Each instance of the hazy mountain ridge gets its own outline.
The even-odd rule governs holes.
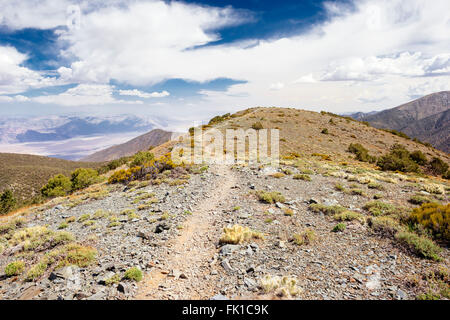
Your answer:
[[[81,159],[81,161],[91,161],[95,162],[102,161],[108,161],[120,158],[126,156],[130,156],[138,152],[138,151],[147,150],[152,146],[157,146],[162,144],[170,140],[173,133],[159,129],[155,129],[147,133],[139,136],[133,139],[122,144],[116,145],[103,150],[97,152]]]
[[[57,157],[72,160],[77,160],[83,157],[116,144],[120,144],[148,131],[156,127],[166,127],[168,124],[167,120],[160,117],[148,117],[126,114],[110,116],[91,116],[87,117],[70,115],[65,116],[35,117],[9,117],[0,119],[0,148],[1,152],[16,153],[37,154],[47,156]]]

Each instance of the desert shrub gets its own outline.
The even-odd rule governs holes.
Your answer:
[[[318,153],[313,153],[310,155],[320,157],[322,160],[329,161],[331,160],[331,157],[329,155]]]
[[[317,237],[315,231],[309,228],[306,228],[305,230],[298,234],[294,234],[293,237],[293,242],[298,245],[307,245],[311,243],[316,240]]]
[[[5,268],[5,275],[8,277],[15,276],[19,275],[24,271],[25,265],[23,261],[14,261],[16,262],[9,263]]]
[[[143,164],[148,162],[154,159],[154,157],[153,153],[146,151],[139,151],[139,152],[135,154],[130,164],[130,167],[134,167],[143,165]]]
[[[384,190],[384,188],[381,184],[374,182],[369,182],[368,184],[368,188],[371,189]]]
[[[131,171],[123,169],[119,169],[121,170],[116,171],[109,177],[108,182],[108,183],[112,184],[117,183],[122,183],[126,182],[130,179],[131,175]]]
[[[89,186],[98,182],[99,182],[98,170],[97,172],[96,170],[89,168],[81,168],[74,170],[71,174],[71,188],[72,190],[76,190],[83,189]]]
[[[401,230],[401,226],[400,225],[396,220],[391,217],[385,216],[379,216],[375,217],[369,217],[368,220],[368,224],[370,228],[376,232],[383,234],[383,235],[394,236],[397,232]]]
[[[120,274],[117,273],[115,274],[109,278],[105,280],[105,284],[109,286],[110,285],[114,284],[118,284],[119,283],[121,279]]]
[[[230,113],[226,113],[226,114],[213,117],[209,122],[208,125],[212,125],[220,123],[230,118],[231,117]]]
[[[398,144],[394,144],[391,148],[390,153],[382,156],[378,159],[377,164],[383,171],[390,171],[413,172],[420,172],[420,167],[416,162],[411,159],[409,151],[403,146]]]
[[[428,161],[426,156],[420,150],[416,150],[410,154],[410,158],[415,162],[420,165],[425,165]]]
[[[261,122],[256,122],[252,124],[251,128],[255,130],[260,130],[264,128]]]
[[[419,195],[414,195],[407,201],[411,203],[411,204],[422,205],[422,204],[431,202],[433,201],[429,198],[425,196]]]
[[[26,280],[29,281],[33,281],[37,279],[42,276],[45,271],[46,271],[48,267],[48,263],[46,261],[42,261],[31,267],[28,271],[26,275]]]
[[[53,231],[44,226],[33,226],[18,230],[11,236],[10,243],[12,245],[23,244],[23,251],[27,251],[34,250],[38,248],[42,248],[43,249],[56,246],[60,244],[72,241],[74,239],[73,235],[65,231]]]
[[[329,133],[327,128],[325,128],[321,130],[321,133],[324,134],[328,134]]]
[[[339,205],[335,205],[329,206],[316,203],[318,204],[312,204],[308,207],[314,212],[321,212],[327,215],[343,213],[347,209]]]
[[[450,240],[450,204],[442,205],[435,203],[424,203],[418,208],[413,209],[412,213],[410,218],[413,223],[417,223],[432,231],[433,235],[439,238],[443,238],[448,241]]]
[[[233,244],[238,244],[251,239],[253,238],[258,239],[263,239],[263,235],[261,233],[250,230],[248,227],[244,227],[237,224],[230,228],[227,227],[223,229],[224,232],[219,241],[220,243]]]
[[[129,161],[130,161],[130,157],[120,157],[122,158],[112,160],[105,165],[101,167],[97,170],[99,174],[103,174],[111,170],[114,170],[119,167],[125,164]]]
[[[256,192],[256,194],[260,201],[272,204],[272,203],[279,202],[283,203],[286,201],[284,196],[279,192],[274,191],[270,192],[269,192],[261,190]]]
[[[430,239],[416,234],[411,232],[405,231],[400,231],[394,236],[398,241],[407,247],[421,257],[422,257],[436,261],[441,261],[440,252],[443,250]]]
[[[72,186],[71,180],[63,174],[59,174],[49,179],[47,184],[41,188],[41,193],[43,196],[50,197],[54,197],[63,196],[65,195],[71,190]]]
[[[348,221],[357,220],[362,223],[364,223],[365,219],[364,219],[363,215],[357,212],[347,210],[341,213],[333,215],[334,220],[341,221]]]
[[[310,181],[312,180],[310,176],[306,174],[295,174],[293,177],[293,179],[299,180]]]
[[[345,230],[346,229],[346,225],[343,223],[338,223],[332,230],[332,232],[341,232]]]
[[[366,203],[362,208],[368,211],[373,215],[376,216],[385,215],[389,215],[395,213],[397,209],[394,205],[389,204],[378,200],[373,200],[375,201],[370,201]]]
[[[288,208],[284,208],[283,211],[285,216],[292,216],[294,215],[294,211],[292,209]]]
[[[450,179],[450,170],[447,170],[446,173],[445,173],[441,176],[445,179]]]
[[[139,268],[135,267],[133,267],[125,271],[124,278],[127,279],[132,280],[138,282],[142,280],[143,276],[142,272]]]
[[[58,229],[64,229],[68,227],[70,225],[66,222],[61,222],[59,226],[58,225]]]
[[[289,297],[298,295],[302,291],[297,286],[297,279],[286,276],[282,277],[266,275],[260,281],[260,287],[267,293],[272,292],[279,296]]]
[[[8,213],[10,211],[15,207],[17,202],[11,190],[7,189],[0,196],[0,215]]]
[[[430,169],[434,174],[439,175],[445,175],[449,167],[448,164],[441,159],[437,157],[435,157],[430,161],[429,166]]]
[[[424,184],[420,185],[421,190],[425,191],[429,193],[436,194],[444,194],[445,192],[445,190],[443,186],[439,184],[431,183],[422,183]]]
[[[272,177],[277,178],[281,178],[285,176],[286,175],[282,172],[278,172],[271,174]]]
[[[338,191],[345,191],[345,187],[341,184],[340,183],[336,183],[334,186],[334,188]]]
[[[354,154],[355,154],[357,160],[364,162],[368,162],[372,163],[376,162],[376,157],[369,155],[368,150],[364,148],[361,144],[357,143],[353,144],[352,142],[348,147],[348,151]]]

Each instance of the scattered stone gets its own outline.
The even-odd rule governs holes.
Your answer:
[[[396,294],[396,298],[400,300],[404,300],[408,299],[408,295],[403,291],[404,290],[398,289]]]
[[[232,253],[240,248],[240,245],[236,245],[228,244],[221,247],[220,252],[223,255],[231,255]]]
[[[210,300],[230,300],[227,297],[221,294],[218,294],[210,298]]]
[[[120,282],[117,287],[117,290],[120,292],[126,294],[124,295],[128,295],[130,291],[130,289],[127,283],[121,282]]]
[[[233,270],[233,269],[230,264],[228,260],[223,260],[221,264],[224,269],[228,272],[234,271]]]
[[[170,226],[166,223],[161,223],[157,225],[154,232],[156,233],[160,233],[164,231],[165,230],[169,230],[170,228]]]
[[[142,231],[138,231],[137,237],[138,235],[138,237],[146,240],[150,240],[151,238],[152,237],[148,234]]]
[[[244,280],[244,284],[251,289],[256,287],[257,285],[256,281],[250,278],[245,277]]]

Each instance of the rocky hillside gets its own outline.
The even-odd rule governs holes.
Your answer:
[[[110,175],[109,181],[19,212],[14,216],[0,218],[0,299],[278,299],[449,299],[449,223],[439,223],[430,229],[424,212],[440,215],[448,221],[450,184],[446,180],[422,174],[381,171],[373,164],[357,161],[346,149],[351,141],[363,143],[372,154],[384,154],[394,142],[401,142],[413,149],[420,148],[426,153],[447,159],[446,154],[402,138],[335,115],[276,108],[255,108],[222,118],[211,125],[222,130],[228,127],[248,128],[258,121],[265,127],[280,127],[282,158],[280,168],[267,165],[215,165],[177,166],[164,157],[155,160],[152,174],[138,181],[135,169],[130,177],[122,167]],[[172,141],[154,149],[158,152],[169,151]]]
[[[450,153],[450,122],[449,118],[450,100],[450,91],[445,91],[434,93],[392,109],[385,110],[369,116],[359,117],[358,120],[363,121],[367,121],[372,125],[378,128],[384,128],[397,130],[405,133],[410,136],[431,144],[437,148]]]
[[[96,161],[94,162],[108,161],[121,158],[121,157],[130,156],[138,152],[138,151],[147,150],[151,147],[158,146],[166,142],[171,139],[172,132],[168,132],[160,129],[154,129],[147,133],[137,137],[133,139],[122,144],[113,146],[103,150],[97,152],[80,160],[83,161]]]

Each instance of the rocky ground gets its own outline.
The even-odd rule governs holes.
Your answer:
[[[161,184],[129,189],[123,186],[108,187],[108,193],[98,199],[88,197],[77,202],[71,199],[49,204],[41,209],[32,209],[23,216],[26,220],[24,227],[46,224],[50,230],[57,230],[67,218],[75,217],[63,230],[72,233],[78,242],[95,247],[98,252],[95,263],[85,267],[69,266],[49,270],[35,281],[24,281],[23,276],[9,277],[2,275],[6,265],[20,257],[21,248],[7,247],[0,256],[0,299],[245,299],[278,298],[274,290],[262,290],[264,284],[276,282],[286,275],[295,281],[283,298],[308,299],[414,299],[419,292],[417,287],[410,285],[412,280],[438,267],[448,267],[449,250],[444,247],[441,262],[424,259],[400,246],[391,238],[374,233],[367,224],[356,220],[345,222],[346,228],[341,232],[331,232],[337,223],[332,217],[310,210],[310,204],[340,205],[365,216],[371,215],[362,207],[376,195],[391,204],[412,207],[407,200],[416,193],[448,202],[446,193],[436,196],[420,189],[421,182],[401,175],[379,175],[377,182],[381,187],[372,190],[362,178],[370,173],[335,167],[323,160],[306,164],[282,167],[287,174],[277,178],[272,175],[279,170],[271,167],[245,166],[211,166],[208,171],[191,175],[187,184],[177,185]],[[219,244],[224,228],[236,224],[259,232],[264,236],[235,244]],[[262,203],[255,194],[257,190],[276,191],[285,195],[285,202]],[[122,274],[132,266],[143,270],[144,278],[139,282],[119,278],[111,284],[107,280]],[[302,245],[294,243],[293,236],[312,229],[315,238]],[[295,174],[304,173],[306,167],[311,181],[294,178]],[[343,192],[336,184],[347,190],[360,190],[356,192]]]

